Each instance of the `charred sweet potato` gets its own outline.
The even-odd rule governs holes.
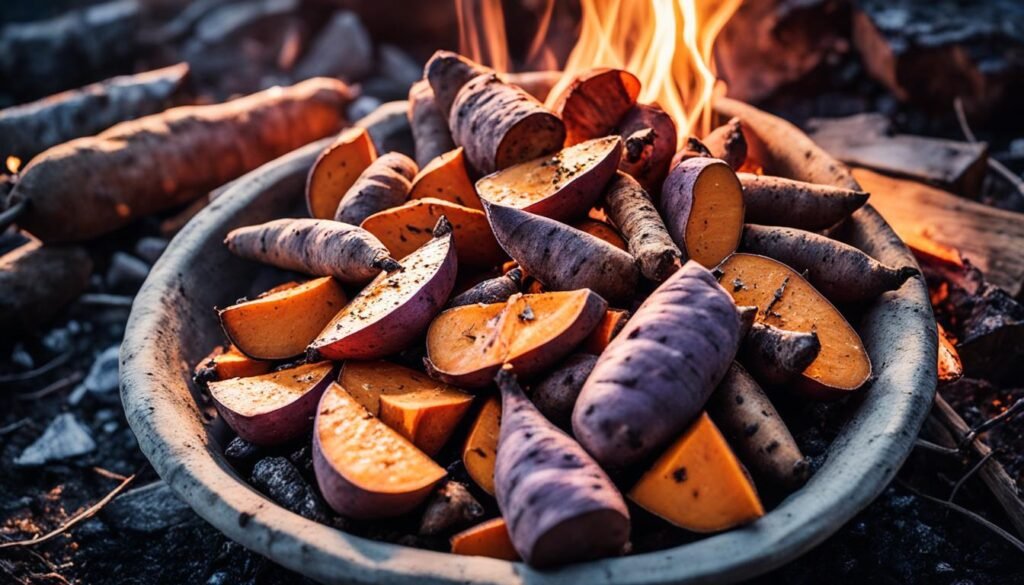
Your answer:
[[[596,68],[578,75],[558,96],[549,96],[548,103],[553,111],[562,118],[566,128],[566,145],[571,146],[591,139],[608,135],[617,127],[622,119],[636,103],[641,87],[640,81],[631,73],[620,69]]]
[[[522,292],[523,274],[521,268],[515,267],[502,275],[482,281],[464,291],[451,299],[448,308],[474,304],[487,304],[502,303],[515,294]]]
[[[462,454],[462,460],[468,475],[479,487],[489,494],[494,495],[494,469],[500,431],[501,409],[501,403],[498,398],[492,396],[486,400],[474,420],[466,439]]]
[[[488,557],[508,561],[518,561],[520,558],[512,543],[505,520],[500,517],[487,521],[454,535],[450,541],[452,554]]]
[[[472,181],[470,179],[465,164],[464,150],[460,147],[442,154],[427,163],[413,179],[409,199],[435,198],[479,210],[483,208]]]
[[[341,132],[336,140],[320,154],[310,169],[307,179],[305,194],[307,208],[311,217],[317,219],[332,219],[342,198],[352,186],[360,175],[377,158],[377,152],[369,134],[364,127],[351,127]]]
[[[809,365],[815,361],[821,351],[821,345],[816,332],[792,331],[785,330],[763,323],[753,323],[741,346],[740,359],[759,382],[767,387],[780,387],[788,385],[799,377]]]
[[[710,158],[694,158],[683,161],[671,170],[662,190],[659,207],[670,235],[687,257],[709,268],[714,267],[738,248],[743,231],[744,215],[744,202],[742,188],[732,169],[722,161]]]

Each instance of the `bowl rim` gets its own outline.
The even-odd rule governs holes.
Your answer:
[[[859,328],[875,367],[874,382],[857,397],[852,416],[830,447],[828,459],[802,490],[793,493],[762,518],[752,524],[670,549],[573,565],[550,571],[537,571],[525,565],[481,557],[460,556],[368,540],[304,518],[285,510],[255,490],[231,468],[200,414],[187,382],[191,364],[169,362],[161,331],[182,312],[181,304],[189,302],[183,287],[184,275],[202,260],[203,248],[219,241],[243,212],[251,214],[267,191],[291,189],[299,199],[306,171],[330,138],[307,145],[265,165],[234,182],[175,237],[137,295],[128,323],[120,355],[121,397],[128,421],[142,450],[160,476],[198,514],[234,541],[295,571],[323,583],[553,583],[624,584],[734,582],[775,569],[819,544],[875,499],[888,484],[912,448],[914,439],[930,408],[936,388],[936,332],[926,287],[921,279],[909,279],[902,289],[885,294],[864,313],[867,332]],[[858,229],[866,236],[857,244],[882,261],[914,262],[913,256],[876,211],[868,205],[855,214]]]

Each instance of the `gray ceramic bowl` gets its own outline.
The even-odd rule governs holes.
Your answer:
[[[169,486],[201,516],[232,539],[288,568],[324,583],[549,583],[594,585],[616,583],[727,583],[761,574],[792,560],[824,540],[874,499],[888,483],[909,452],[934,396],[936,376],[936,333],[926,288],[920,279],[912,279],[900,290],[883,296],[867,310],[859,329],[873,362],[876,378],[851,406],[851,416],[831,446],[826,462],[807,484],[754,524],[672,549],[576,565],[549,572],[536,572],[525,565],[484,558],[457,556],[370,541],[309,521],[276,505],[247,484],[222,457],[224,433],[219,421],[206,419],[190,378],[192,366],[223,338],[211,308],[225,305],[249,289],[264,268],[232,257],[221,243],[227,231],[297,211],[307,170],[326,140],[291,153],[242,178],[185,227],[159,261],[136,299],[121,352],[122,403],[143,452]],[[885,263],[914,263],[910,253],[876,212],[868,206],[855,215],[849,241]]]

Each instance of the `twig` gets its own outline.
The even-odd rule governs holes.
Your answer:
[[[962,443],[965,445],[971,443],[982,433],[987,431],[1001,423],[1014,417],[1015,415],[1024,410],[1024,397],[1022,397],[1004,411],[972,428],[964,437]]]
[[[969,125],[963,104],[963,100],[959,96],[955,98],[953,103],[955,112],[960,128],[966,139],[970,143],[976,143],[977,139]]]
[[[119,481],[124,481],[126,478],[126,476],[106,469],[98,466],[93,466],[92,470],[99,475],[106,478]]]
[[[924,439],[918,438],[915,442],[915,447],[918,447],[927,450],[945,455],[956,456],[962,454],[962,450],[951,447],[946,447]]]
[[[78,383],[85,378],[85,373],[81,371],[77,371],[52,383],[40,390],[31,393],[17,394],[16,399],[24,401],[33,401],[63,390]]]
[[[133,297],[122,295],[118,295],[99,293],[87,293],[82,295],[78,298],[78,302],[82,304],[89,305],[130,308],[133,302]]]
[[[962,485],[980,469],[996,452],[991,451],[983,457],[962,476],[955,484],[947,500],[947,501],[952,502],[955,498]]]
[[[23,199],[12,205],[0,213],[0,232],[5,231],[8,227],[16,222],[28,209],[28,201]]]
[[[0,543],[0,550],[11,548],[32,546],[46,542],[65,532],[74,526],[83,521],[90,518],[96,514],[120,493],[135,479],[137,473],[127,477],[116,487],[100,500],[92,506],[77,514],[57,528],[44,535],[25,540],[2,543]]]
[[[28,371],[0,376],[0,383],[6,383],[27,381],[47,373],[52,370],[69,361],[72,356],[72,352],[66,352],[51,360],[42,366]]]
[[[1012,185],[1018,192],[1022,196],[1024,196],[1024,181],[1016,174],[1008,168],[999,160],[992,157],[987,157],[987,164],[993,171],[1000,175]],[[968,142],[972,143],[976,143],[977,139],[968,123],[965,112],[962,99],[958,97],[954,99],[954,108],[961,130]]]
[[[30,422],[31,422],[29,418],[24,418],[15,422],[0,428],[0,436],[4,436],[13,432],[21,428]]]
[[[916,496],[928,501],[958,512],[964,515],[993,532],[1007,541],[1007,542],[1024,553],[1024,543],[1009,532],[980,515],[955,503],[931,496],[920,491],[901,479],[897,478],[896,482]]]

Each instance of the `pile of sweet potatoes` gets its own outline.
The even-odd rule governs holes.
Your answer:
[[[379,152],[361,127],[344,131],[310,169],[306,193],[309,218],[283,218],[230,231],[224,243],[235,255],[310,276],[217,310],[228,344],[200,363],[201,378],[223,419],[243,441],[265,447],[305,440],[313,451],[313,471],[321,498],[340,516],[351,519],[417,517],[425,534],[450,536],[451,552],[525,561],[540,568],[628,553],[633,515],[649,513],[681,529],[706,534],[752,522],[765,514],[764,490],[776,497],[801,487],[813,470],[772,401],[837,399],[865,389],[872,365],[859,336],[844,316],[916,275],[916,268],[887,266],[821,232],[853,214],[868,196],[855,188],[745,172],[762,168],[747,156],[747,121],[736,117],[706,137],[677,139],[674,122],[654,104],[638,104],[639,80],[625,71],[586,72],[545,105],[489,69],[453,53],[439,52],[431,59],[410,103],[418,162],[402,154]],[[754,122],[759,153],[772,148],[771,137]]]

